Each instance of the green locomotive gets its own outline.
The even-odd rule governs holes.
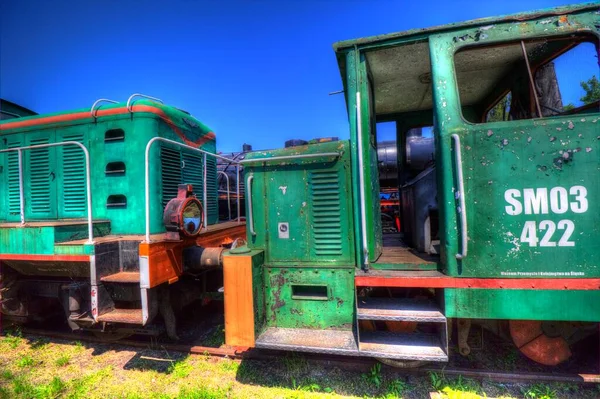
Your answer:
[[[570,104],[560,94],[571,89],[560,85],[565,71],[571,73],[591,62],[596,75],[600,28],[600,3],[591,3],[341,42],[334,45],[344,87],[350,126],[350,140],[319,143],[252,154],[246,158],[247,247],[229,251],[224,260],[226,340],[230,345],[375,357],[400,361],[448,361],[448,321],[457,320],[459,352],[470,353],[466,338],[472,322],[477,322],[512,340],[527,357],[550,366],[569,359],[571,342],[595,330],[600,319],[600,253],[594,243],[599,236],[600,111],[598,98],[587,98],[584,104]],[[398,147],[398,178],[402,207],[402,233],[382,234],[377,151],[377,123],[395,121]],[[417,170],[409,166],[405,142],[410,129],[432,126],[435,140],[434,163]]]
[[[22,323],[47,317],[56,311],[64,312],[72,329],[89,329],[113,338],[141,331],[143,326],[151,327],[157,314],[161,313],[169,336],[176,338],[174,311],[195,299],[209,296],[221,287],[219,264],[224,242],[229,242],[239,237],[244,227],[238,222],[218,223],[216,149],[215,134],[187,112],[163,104],[155,98],[134,93],[125,103],[102,99],[95,102],[91,108],[55,114],[30,116],[0,121],[0,245],[2,316],[4,320]],[[200,286],[195,279],[205,281]]]

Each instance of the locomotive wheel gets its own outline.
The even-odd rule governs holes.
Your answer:
[[[553,366],[560,364],[570,358],[572,354],[567,339],[574,334],[577,328],[575,324],[567,322],[549,322],[537,321],[509,320],[510,336],[517,347],[525,356],[534,361],[544,365]]]

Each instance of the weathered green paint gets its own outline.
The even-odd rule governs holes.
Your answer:
[[[352,213],[349,146],[347,142],[337,141],[250,154],[247,159],[304,154],[339,153],[341,157],[319,156],[312,158],[279,160],[247,165],[244,173],[246,177],[253,175],[251,191],[255,236],[248,232],[249,245],[253,248],[265,248],[265,263],[270,266],[290,266],[294,267],[307,264],[311,266],[322,265],[344,267],[352,267],[354,263],[354,236],[346,233],[352,230]],[[288,223],[287,236],[279,231],[281,223]]]
[[[431,37],[430,46],[432,60],[436,121],[439,188],[438,195],[443,229],[446,269],[449,275],[487,277],[598,277],[600,273],[600,255],[594,247],[598,234],[598,205],[600,201],[600,186],[597,178],[600,146],[597,139],[600,117],[596,114],[551,117],[547,118],[477,124],[468,123],[462,117],[456,84],[453,57],[458,49],[465,46],[488,44],[546,36],[563,36],[576,32],[597,30],[598,15],[593,13],[568,15],[569,24],[559,27],[558,16],[522,23],[499,24],[485,30],[486,38],[478,33],[478,28],[466,29]],[[509,189],[519,190],[523,203],[523,189],[547,189],[548,195],[553,187],[562,187],[569,191],[572,186],[584,186],[587,190],[588,211],[581,213],[558,213],[508,215],[506,209],[505,191]],[[458,134],[461,139],[468,231],[468,258],[458,262],[454,256],[461,248],[454,192],[457,185],[451,134]],[[564,219],[574,222],[575,230],[571,236],[574,246],[530,246],[520,240],[526,221],[535,221],[539,240],[544,236],[546,229],[539,229],[541,220],[549,220],[555,224]],[[550,242],[558,242],[564,232],[564,228],[556,230]],[[569,162],[563,163],[562,153],[569,150],[573,151]],[[574,195],[569,195],[569,201],[574,201]]]
[[[267,326],[272,327],[295,328],[331,328],[351,330],[354,317],[354,269],[308,268],[274,268],[266,267],[265,272],[266,318]],[[327,293],[326,297],[317,299],[311,298],[292,297],[292,289],[293,285],[326,287]]]
[[[600,301],[600,291],[596,290],[583,291],[567,290],[562,291],[550,290],[517,290],[501,289],[497,290],[479,289],[445,289],[445,312],[447,317],[458,318],[489,319],[540,320],[552,320],[556,321],[565,320],[600,322],[600,309],[598,305]]]
[[[87,224],[78,224],[76,225],[61,225],[54,227],[54,241],[57,243],[86,239],[88,238],[88,229]],[[109,222],[94,222],[93,227],[93,233],[94,237],[100,237],[108,235],[111,233],[110,224]]]
[[[0,228],[0,247],[1,253],[16,254],[27,254],[52,255],[54,251],[54,227],[28,227],[26,228]]]
[[[184,142],[174,129],[191,141],[196,141],[209,133],[210,129],[186,113],[171,107],[145,100],[138,100],[134,104],[156,107],[164,116],[148,112],[138,112],[87,118],[51,124],[5,129],[0,132],[0,149],[21,146],[67,141],[79,141],[89,149],[93,219],[110,220],[110,233],[121,235],[145,233],[144,162],[144,151],[149,140],[158,136],[180,142]],[[87,216],[84,158],[82,151],[74,146],[23,150],[23,171],[26,221],[70,219],[84,220]],[[0,253],[18,253],[45,254],[52,253],[51,247],[41,244],[52,241],[60,242],[72,239],[87,238],[87,226],[60,227],[49,239],[35,235],[27,236],[35,242],[23,246],[23,234],[5,230],[20,230],[19,226],[1,228],[4,239],[15,242],[3,242]],[[11,207],[8,194],[0,196],[0,221],[16,222],[20,220],[18,202],[18,187],[15,182],[16,153],[1,153],[0,158],[0,192],[10,193]],[[154,144],[150,153],[150,186],[151,234],[165,232],[162,220],[163,215],[162,190],[164,186],[161,168],[160,149],[163,142]],[[215,208],[209,207],[209,224],[216,223],[218,218],[217,208],[216,166],[212,165],[207,176],[215,179],[215,184],[208,186],[208,200]],[[75,111],[19,118],[19,122],[54,116],[64,116],[77,113],[89,113],[89,108]],[[112,162],[124,162],[126,173],[106,174],[106,166]],[[105,141],[105,133],[112,129],[123,129],[124,140]],[[109,196],[124,195],[127,200],[126,206],[107,207]],[[214,139],[208,139],[200,148],[210,152],[217,152]],[[124,103],[100,107],[103,110],[126,107]],[[106,235],[106,230],[95,227],[95,235]],[[14,120],[0,121],[0,125],[13,122]],[[202,202],[202,191],[196,193]],[[51,230],[45,229],[40,233],[48,234]],[[67,193],[78,193],[66,198]],[[9,178],[9,169],[14,172]],[[85,229],[83,237],[80,228]]]

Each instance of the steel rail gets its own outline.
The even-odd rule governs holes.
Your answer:
[[[101,338],[89,335],[59,332],[28,328],[24,328],[22,332],[26,334],[35,335],[70,341],[76,340],[114,346],[119,346],[152,349],[158,348],[169,351],[237,359],[271,360],[280,358],[291,352],[250,348],[222,347],[217,348],[187,344],[153,343],[147,341],[123,340],[107,342]],[[397,370],[403,374],[426,375],[433,372],[447,376],[461,376],[470,378],[510,382],[552,382],[586,384],[600,384],[600,374],[584,373],[553,373],[549,372],[545,373],[521,371],[515,372],[449,367],[443,365],[438,367],[403,368]],[[335,355],[328,355],[302,352],[302,356],[313,362],[322,362],[330,366],[335,366],[345,369],[354,369],[367,370],[378,362],[372,358]]]

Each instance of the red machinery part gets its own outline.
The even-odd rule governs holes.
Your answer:
[[[509,323],[510,334],[515,344],[518,348],[525,356],[534,361],[544,365],[553,366],[560,364],[570,358],[572,354],[567,341],[562,336],[550,337],[543,332],[542,327],[542,321],[514,320],[510,320]]]

